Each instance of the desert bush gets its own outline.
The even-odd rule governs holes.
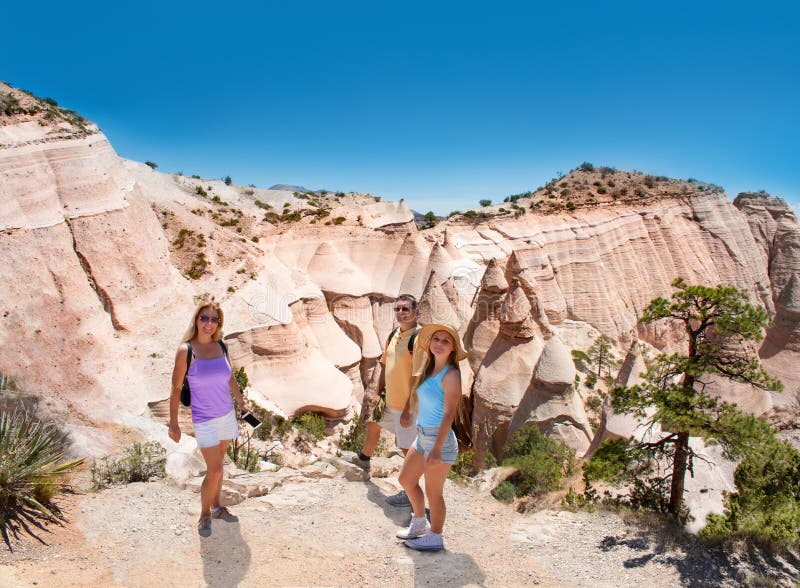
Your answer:
[[[567,209],[571,210],[575,210],[576,208],[576,206],[574,202],[570,200],[571,201],[567,201],[566,206]]]
[[[92,461],[91,468],[91,474],[92,486],[96,489],[106,488],[116,484],[125,484],[135,482],[147,482],[154,478],[165,478],[166,449],[154,440],[144,443],[135,443],[123,449],[123,453],[120,457],[108,456]]]
[[[223,181],[226,186],[230,186],[232,182],[232,178],[228,175],[223,178]]]
[[[505,481],[500,484],[491,492],[493,497],[499,501],[504,502],[512,502],[516,495],[516,490],[515,485],[508,481]]]
[[[307,412],[294,419],[295,426],[299,431],[304,432],[311,436],[314,440],[318,441],[324,439],[326,435],[325,420],[323,416],[317,413]]]
[[[366,419],[364,415],[358,415],[351,423],[349,428],[340,435],[339,448],[346,451],[359,452],[363,449],[366,433]]]
[[[345,222],[346,218],[341,216],[334,218],[333,220],[333,224],[336,225],[340,225]]]
[[[588,162],[583,162],[579,167],[580,170],[586,172],[590,172],[594,170],[594,167],[592,163]]]
[[[701,539],[715,541],[741,537],[763,544],[792,546],[800,543],[800,496],[798,492],[800,485],[800,452],[787,442],[779,441],[766,423],[753,421],[749,425],[761,428],[761,442],[753,445],[733,473],[737,492],[724,494],[724,515],[710,514],[707,518],[707,524],[700,534]]]
[[[469,210],[464,213],[464,215],[465,217],[470,218],[474,218],[477,216],[477,212],[474,210]]]
[[[196,256],[192,261],[191,265],[187,272],[187,276],[193,279],[199,279],[204,273],[208,263],[203,252],[198,252]]]
[[[479,201],[479,205],[482,207],[486,207],[491,205],[492,203],[493,202],[489,199],[482,199],[480,200]]]
[[[243,441],[239,436],[228,445],[226,452],[229,458],[233,461],[237,468],[253,473],[260,471],[260,457],[257,451],[251,447],[251,437],[247,436]]]
[[[518,472],[508,480],[514,485],[517,496],[537,496],[543,493],[557,489],[566,475],[571,474],[576,466],[575,451],[564,444],[548,438],[540,432],[536,423],[522,426],[515,434],[513,440],[506,446],[506,454],[503,465],[517,468]]]
[[[192,177],[190,178],[195,179],[201,179],[200,175],[194,174],[190,176]]]
[[[145,165],[146,165],[152,169],[155,170],[158,168],[158,164],[154,162],[150,161],[145,161]]]
[[[199,196],[207,197],[208,195],[207,191],[200,186],[199,185],[195,187],[195,190],[196,194],[201,195]]]
[[[64,461],[64,436],[52,422],[38,421],[31,413],[16,410],[12,412],[0,412],[0,532],[10,550],[12,537],[18,540],[21,532],[36,537],[30,526],[43,528],[43,522],[60,522],[64,520],[60,510],[53,501],[55,494],[67,490],[66,475],[84,462],[80,460]]]

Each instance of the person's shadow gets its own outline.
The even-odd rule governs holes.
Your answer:
[[[372,482],[371,478],[367,478],[364,482],[367,488],[367,499],[374,504],[381,508],[385,516],[399,527],[406,526],[409,524],[411,516],[411,507],[397,507],[389,505],[385,500],[387,496],[382,492],[378,485]]]
[[[214,588],[219,587],[237,587],[246,575],[250,565],[251,557],[250,549],[241,534],[240,522],[230,522],[219,519],[213,519],[211,533],[208,537],[200,537],[200,548],[204,569],[204,578],[207,586]]]
[[[414,587],[427,586],[443,586],[452,587],[475,586],[485,586],[486,575],[469,554],[451,552],[447,550],[445,538],[445,550],[437,552],[421,552],[406,548],[409,555],[414,563]]]

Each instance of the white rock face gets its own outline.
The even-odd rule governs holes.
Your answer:
[[[596,434],[575,391],[571,350],[584,347],[564,336],[569,330],[605,334],[622,350],[638,339],[660,349],[676,349],[681,335],[665,324],[643,328],[636,318],[653,298],[671,294],[670,282],[680,276],[690,283],[729,284],[744,290],[776,318],[759,353],[767,366],[790,385],[798,386],[800,229],[793,213],[777,199],[737,198],[737,210],[723,194],[691,190],[644,200],[477,220],[457,217],[419,233],[405,203],[380,202],[368,195],[327,196],[226,185],[220,181],[161,174],[142,164],[121,160],[103,135],[90,122],[81,130],[43,126],[26,115],[0,116],[0,317],[0,372],[48,400],[50,410],[64,420],[81,423],[81,448],[100,451],[115,443],[112,424],[126,424],[152,438],[149,404],[168,397],[175,352],[197,299],[214,295],[226,312],[225,332],[234,365],[246,367],[255,397],[289,415],[313,409],[332,417],[347,417],[377,383],[376,361],[393,326],[392,301],[403,292],[419,297],[422,320],[453,322],[470,350],[461,378],[473,409],[472,434],[477,454],[501,454],[508,437],[529,421],[583,453],[600,438],[630,434],[630,423],[607,412]],[[752,411],[792,410],[787,395],[754,401]]]
[[[550,437],[561,441],[576,450],[577,455],[581,455],[588,449],[592,436],[592,432],[588,422],[582,400],[574,388],[576,370],[568,350],[555,335],[547,341],[535,367],[531,384],[516,409],[509,427],[507,440],[510,441],[517,430],[526,424],[538,424],[541,431]]]

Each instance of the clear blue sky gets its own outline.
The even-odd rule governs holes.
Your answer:
[[[267,187],[276,183],[300,184],[309,188],[369,192],[394,200],[404,197],[414,209],[442,214],[534,188],[584,162],[683,178],[692,177],[722,185],[731,198],[741,191],[763,189],[787,199],[800,212],[800,9],[797,2],[546,2],[317,2],[208,3],[203,2],[12,2],[2,8],[3,38],[0,79],[50,98],[98,123],[122,157],[158,162],[159,170],[219,178],[230,174],[236,183]]]

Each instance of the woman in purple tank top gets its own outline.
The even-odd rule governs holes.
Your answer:
[[[177,443],[181,437],[181,431],[177,421],[179,399],[185,377],[188,381],[191,394],[192,421],[196,439],[207,466],[206,473],[201,486],[201,512],[197,530],[204,536],[210,535],[212,518],[236,520],[227,508],[220,504],[223,474],[223,462],[229,442],[238,436],[238,426],[232,395],[242,415],[249,412],[221,343],[224,314],[219,304],[215,302],[202,302],[195,311],[190,327],[176,353],[172,379],[172,389],[170,401],[169,437]],[[188,370],[186,365],[191,344],[192,360]]]

